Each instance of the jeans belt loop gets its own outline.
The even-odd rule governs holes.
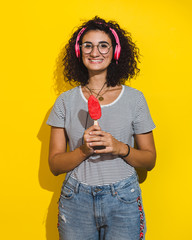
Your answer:
[[[112,184],[111,184],[111,190],[112,196],[114,196],[118,193],[115,191],[114,185]]]
[[[75,187],[75,193],[79,193],[79,187],[80,183],[78,181]]]

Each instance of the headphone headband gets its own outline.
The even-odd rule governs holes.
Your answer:
[[[79,40],[81,36],[85,30],[86,28],[85,27],[81,29],[77,36],[76,41],[75,47],[75,51],[77,58],[81,59],[80,58],[80,51],[79,44]]]
[[[121,51],[121,47],[118,35],[114,29],[110,28],[109,28],[115,39],[116,43],[115,51],[114,52],[114,59],[116,60],[116,64],[118,64],[118,62],[120,55]],[[79,40],[81,36],[86,29],[86,27],[85,27],[81,29],[78,34],[76,39],[75,48],[75,52],[78,59],[80,60],[80,53]]]

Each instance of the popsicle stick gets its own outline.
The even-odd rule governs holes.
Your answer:
[[[98,121],[96,120],[94,120],[94,125],[98,125]]]

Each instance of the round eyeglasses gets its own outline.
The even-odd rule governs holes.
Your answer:
[[[90,42],[86,42],[80,45],[80,46],[82,50],[82,52],[86,54],[90,54],[95,46],[97,47],[98,51],[102,54],[107,54],[109,51],[111,47],[112,46],[108,44],[110,43],[105,42],[101,42],[97,45],[94,45]]]

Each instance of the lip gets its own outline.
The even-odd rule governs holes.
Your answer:
[[[101,59],[88,59],[90,63],[95,64],[99,64],[103,62],[105,60]]]

